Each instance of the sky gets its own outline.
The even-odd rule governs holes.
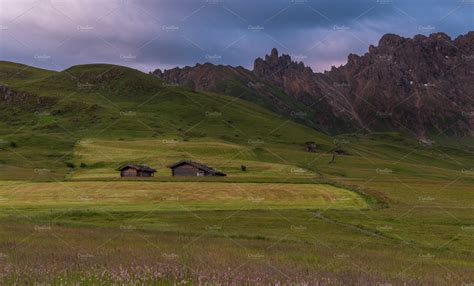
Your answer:
[[[367,52],[369,45],[376,45],[385,33],[394,33],[406,37],[422,34],[428,35],[435,32],[443,32],[454,38],[474,29],[474,0],[318,0],[111,0],[0,0],[0,59],[56,70],[62,70],[76,64],[99,63],[109,63],[128,66],[147,72],[157,68],[166,69],[207,62],[252,68],[255,58],[264,56],[274,47],[311,67],[316,71],[323,71],[346,63],[348,53],[362,54]]]

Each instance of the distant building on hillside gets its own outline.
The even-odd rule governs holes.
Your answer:
[[[317,148],[317,146],[315,142],[313,141],[308,141],[306,142],[305,143],[305,150],[308,152],[316,152]]]
[[[120,176],[123,177],[152,177],[156,171],[156,170],[146,165],[125,164],[117,169],[117,171],[120,171]]]
[[[215,169],[200,163],[195,162],[188,160],[182,160],[168,166],[172,171],[172,176],[226,176],[226,174],[222,172],[215,170]]]

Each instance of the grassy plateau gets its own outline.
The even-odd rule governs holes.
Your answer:
[[[0,62],[0,83],[14,94],[0,94],[0,284],[107,285],[244,284],[337,285],[469,285],[474,282],[474,147],[472,138],[449,138],[439,134],[430,134],[433,144],[426,144],[406,134],[392,133],[359,133],[330,136],[275,114],[248,101],[220,94],[198,92],[166,83],[155,77],[124,67],[99,64],[75,66],[61,72],[44,70],[9,62]],[[228,177],[172,177],[167,165],[182,159],[189,159],[207,164],[226,173]],[[126,162],[147,164],[158,170],[153,178],[120,178],[116,168]],[[318,151],[310,153],[304,150],[305,141],[316,141]]]

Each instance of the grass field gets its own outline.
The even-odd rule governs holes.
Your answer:
[[[85,284],[104,283],[149,283],[157,280],[172,284],[178,281],[229,283],[253,283],[262,282],[344,284],[350,283],[437,284],[467,283],[472,280],[474,230],[473,226],[472,197],[473,178],[467,167],[459,168],[453,160],[469,164],[470,158],[451,153],[452,159],[436,158],[437,150],[422,147],[399,162],[386,156],[382,149],[392,145],[402,151],[405,146],[390,142],[361,137],[344,147],[350,155],[340,155],[330,165],[331,154],[324,152],[308,154],[297,146],[265,143],[258,146],[220,141],[203,138],[187,141],[174,141],[155,139],[118,140],[90,138],[78,142],[69,161],[80,167],[71,168],[65,179],[56,179],[47,172],[33,172],[32,180],[2,181],[0,186],[2,267],[6,281],[68,283],[82,280]],[[222,178],[172,178],[165,165],[183,157],[206,162],[227,172],[230,176]],[[116,163],[128,160],[148,163],[158,168],[157,177],[145,180],[125,180],[117,178]],[[245,173],[239,169],[242,163],[249,167]]]
[[[435,144],[428,146],[407,135],[392,133],[348,134],[333,137],[320,133],[247,102],[228,96],[196,92],[166,84],[155,78],[130,69],[107,65],[76,66],[59,73],[1,62],[0,79],[14,89],[32,93],[23,102],[1,103],[0,124],[0,278],[4,284],[100,285],[105,284],[225,284],[414,285],[468,285],[474,282],[474,191],[474,153],[472,140],[434,137]],[[228,177],[182,178],[171,177],[167,165],[183,158],[203,162],[227,173]],[[120,179],[115,169],[124,162],[146,163],[158,170],[156,177],[147,179]],[[304,152],[303,143],[311,140],[318,142],[316,153]],[[341,154],[333,157],[337,145]]]
[[[228,210],[251,209],[322,209],[326,208],[341,209],[360,209],[368,207],[363,199],[355,193],[328,185],[318,184],[220,183],[201,182],[197,183],[175,182],[116,182],[72,182],[50,183],[29,183],[5,182],[0,187],[1,204],[4,212],[8,206],[15,209],[26,208],[30,211],[35,209],[41,211],[58,209],[62,211],[72,208],[90,210],[105,207],[109,210],[127,211],[173,210],[181,208],[191,210]]]

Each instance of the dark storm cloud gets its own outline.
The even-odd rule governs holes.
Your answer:
[[[0,55],[2,59],[27,63],[54,69],[64,69],[73,64],[97,62],[105,62],[125,65],[148,71],[157,67],[164,68],[194,64],[198,62],[252,66],[253,59],[266,53],[273,47],[309,64],[316,70],[322,70],[344,63],[348,53],[364,53],[370,44],[375,44],[382,35],[389,32],[409,36],[420,33],[427,34],[442,30],[453,37],[473,29],[474,0],[450,1],[361,0],[351,1],[262,0],[258,1],[214,0],[180,0],[176,1],[126,0],[83,1],[45,0],[0,0]]]

